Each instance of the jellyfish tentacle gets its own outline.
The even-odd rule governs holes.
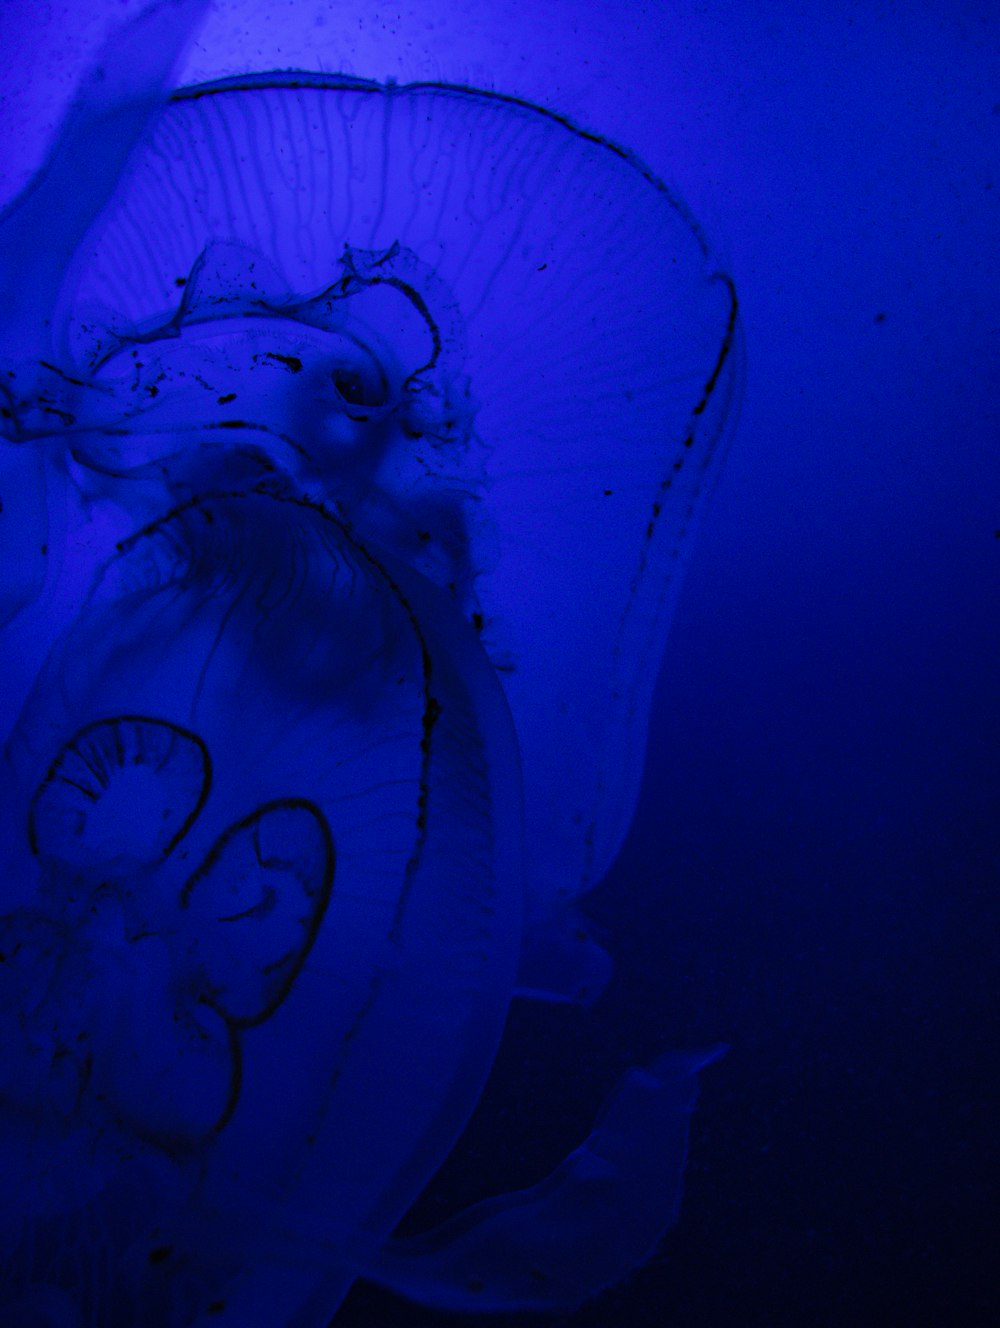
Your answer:
[[[365,1273],[370,1279],[412,1301],[446,1311],[572,1311],[643,1264],[677,1219],[697,1073],[722,1055],[726,1048],[717,1046],[698,1053],[667,1053],[645,1070],[629,1070],[605,1103],[593,1132],[556,1170],[534,1187],[479,1203],[427,1234],[388,1242],[377,1261]]]

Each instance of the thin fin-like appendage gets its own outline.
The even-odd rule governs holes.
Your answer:
[[[426,1235],[390,1242],[366,1276],[406,1298],[437,1309],[462,1312],[571,1311],[644,1264],[678,1216],[691,1113],[696,1099],[696,1073],[723,1054],[726,1047],[719,1046],[700,1052],[666,1054],[647,1069],[628,1070],[608,1100],[590,1137],[551,1174],[536,1187],[479,1203]]]
[[[595,934],[595,925],[577,910],[568,907],[555,915],[526,926],[514,997],[547,1003],[572,1004],[588,1009],[602,994],[612,976],[613,962]]]
[[[0,306],[3,310],[0,364],[57,356],[59,329],[50,326],[68,268],[84,235],[110,199],[136,145],[143,140],[150,120],[165,102],[182,55],[208,7],[208,0],[159,0],[131,22],[114,30],[79,88],[49,155],[36,177],[0,218]]]

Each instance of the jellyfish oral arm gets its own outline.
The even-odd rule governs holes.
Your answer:
[[[610,980],[613,970],[613,960],[595,935],[596,928],[580,911],[571,907],[564,907],[526,922],[514,995],[519,999],[558,1004],[573,1004],[587,1009],[600,997]]]
[[[725,1046],[694,1053],[667,1053],[646,1070],[630,1070],[614,1089],[588,1139],[544,1180],[532,1188],[482,1202],[425,1235],[389,1242],[366,1276],[406,1298],[444,1311],[571,1311],[642,1266],[677,1219],[698,1072],[725,1053]]]

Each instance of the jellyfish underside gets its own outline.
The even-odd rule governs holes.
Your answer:
[[[0,708],[5,730],[2,851],[8,887],[0,917],[0,1185],[17,1199],[0,1220],[5,1325],[327,1324],[357,1276],[442,1310],[571,1310],[643,1263],[677,1215],[696,1076],[721,1050],[668,1055],[623,1077],[583,1145],[534,1188],[483,1202],[422,1237],[393,1240],[390,1233],[450,1150],[482,1091],[511,997],[591,1005],[610,977],[610,958],[575,901],[606,874],[634,810],[653,681],[696,511],[715,474],[732,379],[735,300],[689,217],[639,162],[537,107],[465,88],[387,85],[308,75],[256,75],[168,95],[171,72],[205,7],[202,0],[165,0],[112,36],[35,183],[0,219],[0,631],[18,663]]]

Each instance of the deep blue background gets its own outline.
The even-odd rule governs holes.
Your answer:
[[[728,1040],[732,1054],[705,1074],[682,1221],[650,1268],[570,1321],[593,1328],[688,1324],[701,1328],[977,1324],[992,1323],[995,1135],[997,879],[1000,862],[998,743],[1000,337],[997,270],[1000,31],[993,3],[937,0],[909,16],[885,4],[838,6],[770,0],[704,6],[685,0],[646,7],[621,0],[557,0],[544,28],[533,4],[258,5],[227,0],[192,56],[189,78],[306,59],[362,74],[467,78],[542,101],[636,147],[701,216],[741,290],[746,352],[746,393],[727,471],[701,535],[663,672],[640,813],[622,858],[591,910],[609,928],[619,977],[593,1013],[518,1006],[482,1110],[421,1208],[431,1221],[469,1199],[536,1179],[584,1133],[619,1070],[665,1048]],[[88,4],[77,35],[64,7],[1,3],[5,130],[31,158],[104,13],[135,7]],[[411,1308],[359,1287],[337,1320],[338,1328],[400,1328],[473,1322]],[[27,167],[11,156],[2,169],[7,192]]]

